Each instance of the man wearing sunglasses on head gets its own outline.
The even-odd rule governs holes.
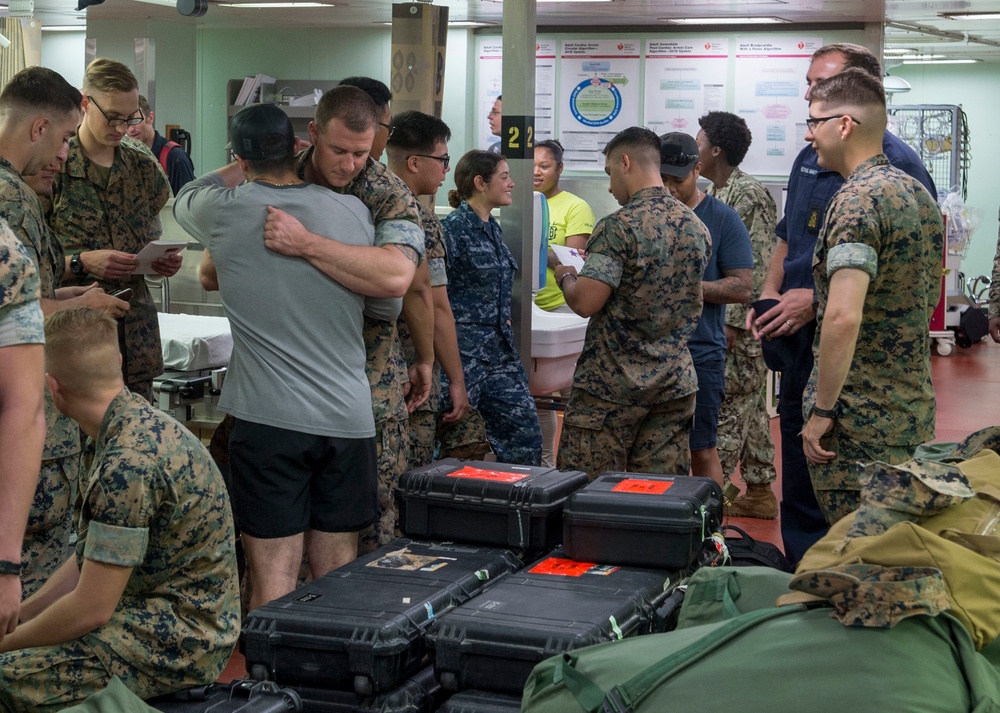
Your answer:
[[[162,235],[158,215],[171,193],[167,177],[145,145],[126,137],[127,128],[142,123],[137,78],[123,63],[101,57],[90,62],[84,76],[82,109],[83,119],[76,136],[70,140],[67,160],[53,187],[53,207],[50,226],[62,244],[66,255],[67,277],[86,285],[96,277],[101,288],[110,295],[128,287],[134,292],[129,309],[119,326],[125,383],[131,391],[152,400],[152,380],[164,371],[156,309],[142,274],[134,274],[138,264],[136,254]],[[153,270],[163,277],[173,276],[181,266],[180,254],[160,258],[152,263]]]

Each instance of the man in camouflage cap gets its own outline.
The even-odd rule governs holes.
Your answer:
[[[820,164],[845,176],[846,182],[830,203],[817,243],[814,270],[818,308],[818,329],[814,346],[815,364],[805,393],[806,424],[801,436],[814,490],[828,524],[859,508],[858,462],[877,461],[895,465],[909,459],[917,446],[934,437],[935,399],[931,378],[928,321],[940,295],[940,256],[943,250],[943,221],[934,199],[920,183],[890,165],[880,147],[886,124],[885,96],[881,81],[860,70],[850,69],[812,86],[806,140],[813,142]]]
[[[46,320],[46,379],[58,409],[77,421],[96,446],[91,467],[82,480],[78,550],[20,609],[22,624],[0,643],[0,710],[40,712],[59,710],[105,688],[115,675],[142,698],[215,681],[227,663],[239,635],[239,606],[232,516],[223,479],[201,442],[172,418],[123,386],[116,321],[100,311],[79,307],[54,314]]]
[[[555,279],[565,295],[567,304],[579,315],[591,318],[565,417],[558,455],[558,467],[584,470],[592,474],[615,470],[687,475],[690,465],[689,432],[695,408],[696,376],[687,344],[702,310],[702,277],[707,263],[710,238],[708,230],[689,209],[668,194],[660,176],[660,138],[649,130],[635,126],[620,132],[604,149],[611,193],[623,208],[598,222],[587,245],[588,259],[582,271],[562,265],[555,268]]]
[[[138,101],[138,80],[125,64],[101,57],[88,64],[83,81],[83,119],[76,137],[72,138],[63,172],[56,176],[50,224],[67,255],[67,275],[81,284],[95,276],[102,288],[111,293],[127,288],[132,290],[131,306],[120,325],[124,377],[130,390],[152,400],[152,380],[164,372],[156,308],[143,276],[135,273],[138,263],[136,254],[161,235],[158,214],[171,194],[166,175],[145,145],[126,137],[127,127],[143,121]],[[178,253],[155,260],[151,267],[159,276],[172,277],[181,266],[182,257]]]

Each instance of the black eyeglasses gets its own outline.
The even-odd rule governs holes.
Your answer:
[[[850,115],[840,114],[838,115],[814,118],[810,117],[806,119],[807,128],[811,131],[815,131],[816,127],[820,124],[827,121],[840,118],[846,115],[853,123],[860,125],[862,123]]]
[[[441,156],[428,155],[416,154],[411,154],[411,156],[428,158],[437,160],[441,162],[444,169],[448,169],[450,164],[450,156],[446,154],[447,155]]]
[[[387,140],[392,138],[396,127],[390,124],[385,123],[381,122],[378,122],[380,126],[386,128],[388,132]]]
[[[699,154],[673,154],[663,155],[661,152],[661,164],[680,167],[685,167],[699,159]]]
[[[139,117],[115,118],[110,117],[100,106],[92,96],[87,95],[88,100],[95,105],[107,121],[108,125],[112,127],[116,127],[124,125],[131,126],[135,126],[143,122],[145,117],[142,114],[141,109],[137,110],[139,113]]]

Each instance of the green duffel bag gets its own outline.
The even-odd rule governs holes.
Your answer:
[[[549,659],[536,666],[524,690],[521,709],[526,713],[614,712],[697,713],[712,710],[746,713],[889,713],[1000,712],[1000,674],[976,651],[967,630],[949,615],[909,617],[889,629],[846,627],[830,616],[830,609],[795,605],[749,612],[723,622],[593,646]]]
[[[755,610],[774,608],[777,598],[790,592],[789,585],[792,575],[770,567],[741,567],[703,567],[695,571],[686,583],[686,589],[676,628],[680,629],[718,622]]]

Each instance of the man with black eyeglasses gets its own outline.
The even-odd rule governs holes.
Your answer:
[[[755,336],[781,345],[785,351],[779,362],[765,350],[765,359],[772,370],[781,372],[778,406],[781,432],[782,492],[780,519],[785,554],[794,562],[827,531],[828,525],[817,503],[802,445],[803,411],[803,393],[812,368],[812,348],[816,325],[814,302],[813,256],[817,237],[822,229],[827,205],[845,181],[841,175],[820,165],[812,145],[806,144],[791,166],[784,214],[776,228],[777,238],[766,280],[758,299],[776,299],[778,304],[761,315],[749,310],[746,324]],[[881,81],[882,69],[878,59],[865,47],[847,42],[823,46],[814,53],[806,77],[807,87],[804,98],[810,100],[812,86],[849,68],[859,68]],[[930,176],[913,150],[886,130],[883,135],[882,148],[890,163],[916,179],[936,198],[936,190]]]
[[[120,343],[123,359],[123,373],[128,389],[152,401],[152,380],[164,371],[156,309],[143,275],[134,273],[138,265],[136,254],[162,234],[158,215],[170,195],[169,182],[155,159],[144,145],[125,136],[128,127],[142,122],[137,78],[123,63],[99,57],[87,65],[83,86],[83,119],[76,136],[70,140],[67,160],[53,187],[53,209],[50,225],[66,252],[67,274],[82,284],[95,278],[107,294],[128,288],[132,290],[131,306],[120,324]],[[181,266],[180,254],[158,259],[151,266],[157,275],[172,277]]]

